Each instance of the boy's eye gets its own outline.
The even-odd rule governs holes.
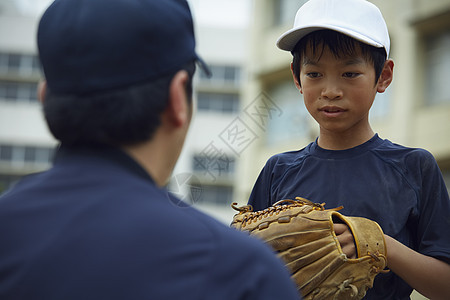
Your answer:
[[[359,74],[360,73],[352,72],[345,72],[344,74],[343,72],[343,77],[352,78],[354,78],[358,76]]]
[[[316,72],[310,72],[306,74],[308,78],[309,77],[312,78],[316,78],[320,77],[320,73]]]

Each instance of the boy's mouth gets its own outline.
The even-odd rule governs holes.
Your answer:
[[[319,111],[323,111],[327,113],[337,113],[347,111],[344,109],[339,107],[325,106],[327,107],[320,108]]]
[[[347,110],[342,108],[334,106],[327,106],[319,109],[319,111],[324,113],[325,115],[330,116],[336,116],[341,114],[345,112]]]

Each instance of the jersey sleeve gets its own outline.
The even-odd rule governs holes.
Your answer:
[[[443,177],[437,164],[433,156],[428,151],[423,151],[420,156],[419,163],[420,174],[417,179],[420,180],[419,199],[419,207],[420,213],[417,232],[418,241],[418,251],[422,253],[445,261],[450,264],[450,237],[448,230],[450,227],[450,204],[449,195]]]

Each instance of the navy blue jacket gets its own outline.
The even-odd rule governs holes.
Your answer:
[[[0,299],[66,300],[75,299],[197,299],[298,299],[298,293],[285,268],[275,255],[262,243],[244,234],[229,228],[189,206],[181,206],[179,200],[171,198],[165,189],[158,188],[150,177],[136,162],[119,150],[113,149],[70,149],[60,148],[57,153],[54,166],[48,171],[27,177],[0,197]]]

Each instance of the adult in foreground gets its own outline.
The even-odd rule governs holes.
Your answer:
[[[45,117],[51,132],[61,143],[57,150],[53,167],[48,171],[25,178],[0,198],[0,299],[298,299],[297,291],[283,265],[265,245],[221,224],[170,196],[164,188],[181,151],[192,115],[192,77],[197,63],[206,68],[196,53],[191,13],[185,0],[56,0],[41,17],[37,36],[38,48],[46,80],[39,89]]]

